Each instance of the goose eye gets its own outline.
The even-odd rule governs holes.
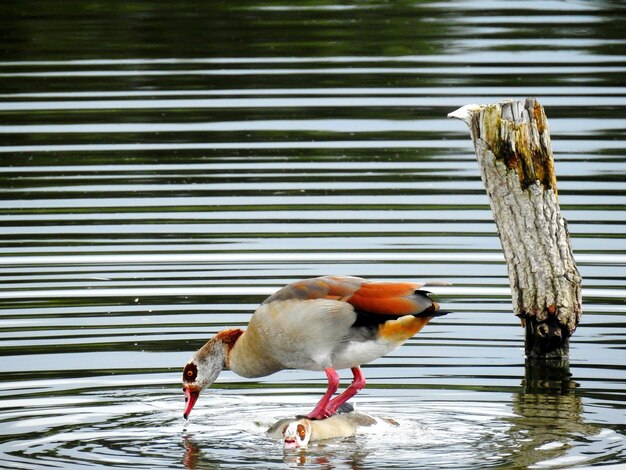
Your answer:
[[[297,427],[297,432],[300,439],[303,440],[306,436],[306,432],[305,427],[301,424],[300,423]]]
[[[196,380],[198,371],[196,365],[192,363],[190,363],[185,366],[183,373],[183,381],[186,382],[192,382]]]

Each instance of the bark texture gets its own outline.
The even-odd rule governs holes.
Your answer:
[[[469,126],[483,182],[488,195],[507,264],[515,314],[520,318],[526,330],[526,353],[528,358],[567,358],[569,340],[580,320],[582,312],[581,277],[575,264],[566,223],[561,215],[558,203],[557,185],[547,119],[543,107],[535,100],[530,98],[525,101],[506,101],[490,105],[467,105],[448,115],[462,120]]]

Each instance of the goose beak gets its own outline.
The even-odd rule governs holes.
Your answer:
[[[298,448],[298,444],[295,438],[287,438],[287,436],[284,440],[284,448],[287,449],[294,449]]]
[[[188,417],[199,396],[199,391],[195,391],[188,387],[184,387],[185,397],[185,404],[186,402],[185,410],[183,415],[184,419],[188,419]]]

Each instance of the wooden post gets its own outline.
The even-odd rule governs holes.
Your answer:
[[[542,106],[535,99],[527,98],[525,102],[509,100],[489,105],[467,105],[447,115],[461,120],[468,124],[474,145],[482,179],[488,195],[507,264],[515,314],[519,317],[526,332],[525,341],[527,360],[553,359],[567,362],[569,339],[580,320],[582,312],[581,279],[574,260],[566,223],[560,213],[557,194],[557,185],[547,119]]]

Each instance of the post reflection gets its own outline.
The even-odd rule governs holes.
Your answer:
[[[568,458],[572,447],[571,437],[575,435],[587,435],[599,433],[597,427],[584,423],[582,398],[575,392],[578,385],[572,378],[567,361],[559,361],[551,363],[526,363],[525,376],[521,383],[521,391],[513,397],[512,408],[517,417],[511,418],[510,440],[509,451],[512,452],[511,458],[516,468],[528,468],[541,462]]]

